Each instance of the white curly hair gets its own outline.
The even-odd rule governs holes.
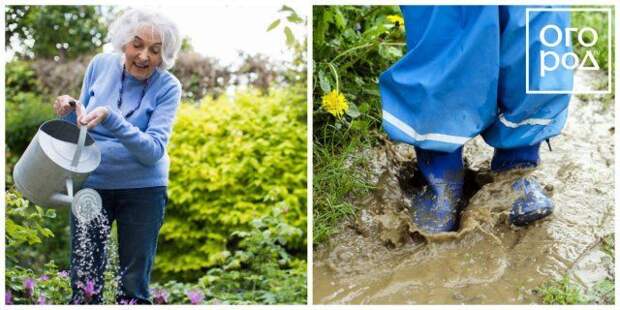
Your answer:
[[[150,27],[155,31],[159,33],[162,41],[162,63],[159,68],[168,69],[174,66],[175,61],[182,44],[182,40],[179,30],[175,23],[163,15],[157,12],[144,9],[139,9],[133,8],[126,11],[111,24],[108,30],[108,39],[111,43],[115,51],[122,52],[124,46],[132,41],[140,28],[145,26]]]

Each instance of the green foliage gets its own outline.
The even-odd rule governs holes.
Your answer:
[[[39,270],[49,261],[53,261],[62,269],[69,269],[69,245],[70,235],[69,218],[70,208],[52,209],[44,209],[29,202],[21,197],[20,193],[16,192],[14,188],[10,188],[6,193],[7,208],[6,219],[7,249],[7,266],[17,264]]]
[[[52,259],[37,269],[42,271],[39,275],[31,269],[23,266],[32,266],[40,257],[38,248],[55,237],[48,224],[56,218],[56,213],[54,209],[44,209],[30,203],[13,190],[8,190],[6,194],[6,209],[5,218],[6,240],[6,269],[5,276],[6,290],[11,292],[13,303],[31,304],[42,302],[49,304],[66,304],[71,294],[71,289],[67,272],[59,273],[56,265]],[[28,278],[33,280],[35,284],[33,294],[27,294],[23,283]]]
[[[378,82],[379,75],[400,58],[405,52],[404,26],[394,20],[401,16],[398,6],[314,6],[313,11],[313,54],[314,60],[313,87],[313,140],[314,176],[313,180],[314,206],[314,242],[321,242],[336,230],[336,226],[346,217],[354,215],[356,210],[347,199],[368,191],[371,186],[359,168],[365,164],[364,156],[357,156],[359,150],[375,144],[379,135],[378,130],[381,124],[381,109]],[[343,94],[349,106],[344,117],[338,118],[327,112],[321,105],[323,96],[334,90]]]
[[[53,232],[45,226],[46,221],[55,218],[56,214],[53,209],[44,209],[30,203],[21,196],[18,192],[12,191],[7,191],[6,196],[5,229],[6,229],[6,251],[7,265],[11,265],[19,263],[28,263],[23,259],[29,247],[41,243],[43,239],[55,236]]]
[[[572,38],[573,46],[575,46],[574,52],[583,60],[588,50],[592,50],[592,53],[596,61],[604,72],[613,64],[609,64],[609,54],[610,50],[608,43],[610,37],[613,37],[613,32],[609,34],[609,22],[611,19],[611,29],[613,29],[614,11],[612,7],[610,16],[605,12],[579,11],[572,12],[571,17],[571,26],[578,29],[585,27],[590,27],[597,31],[598,38],[597,43],[592,47],[585,47],[578,43],[578,34],[575,32],[572,33]],[[592,42],[593,38],[591,32],[583,32],[583,40],[586,42]],[[612,38],[612,44],[615,45]],[[590,65],[589,61],[586,65]],[[615,49],[612,46],[612,51]]]
[[[231,233],[230,248],[220,266],[211,269],[194,283],[184,283],[176,281],[170,281],[164,284],[153,283],[151,290],[153,296],[159,290],[165,290],[169,304],[188,304],[187,291],[196,290],[203,292],[208,303],[249,304],[304,304],[307,298],[305,252],[301,259],[291,254],[288,249],[290,243],[304,237],[305,233],[302,229],[286,224],[286,219],[290,210],[275,208],[262,217],[252,220],[247,230],[236,230]],[[11,294],[13,304],[38,304],[42,295],[46,304],[67,304],[71,295],[70,283],[67,271],[60,272],[53,260],[41,267],[39,273],[31,269],[10,263],[6,273],[6,288]],[[52,237],[51,232],[42,226],[42,218],[52,216],[53,212],[49,214],[42,213],[39,207],[33,207],[37,212],[31,213],[24,211],[31,205],[16,194],[9,192],[8,212],[12,217],[17,214],[28,219],[28,225],[14,230],[14,225],[7,217],[7,257],[12,262],[23,264],[19,259],[20,255],[17,250],[22,249],[27,245],[39,243],[44,238]],[[103,296],[103,304],[114,304],[118,287],[118,259],[114,229],[107,250],[108,255]],[[24,285],[25,279],[32,279],[35,283],[33,293],[27,294]]]
[[[6,290],[10,292],[13,304],[37,304],[41,303],[48,304],[68,304],[71,294],[71,287],[68,272],[59,272],[57,267],[52,260],[45,265],[42,274],[37,274],[32,270],[19,266],[7,268],[5,273],[6,285]],[[28,294],[24,286],[25,279],[32,279],[34,282],[33,294]]]
[[[93,54],[101,50],[107,31],[105,23],[102,19],[102,8],[94,6],[46,6],[7,6],[5,10],[5,46],[10,47],[11,39],[21,43],[15,50],[21,58],[27,57],[32,58],[36,57],[51,58],[62,60],[74,58],[82,54]],[[68,36],[72,39],[67,40]]]
[[[7,189],[11,189],[13,185],[12,173],[14,166],[42,123],[55,117],[50,101],[43,98],[52,98],[44,92],[32,63],[23,61],[13,61],[6,64],[6,108],[5,113],[6,117],[5,172],[5,185]],[[27,264],[32,268],[40,268],[50,260],[54,260],[60,267],[65,269],[69,267],[69,259],[67,253],[67,247],[69,235],[68,218],[68,208],[57,210],[55,219],[47,219],[45,226],[54,232],[54,238],[47,239],[45,243],[32,244],[20,251],[20,261]],[[12,191],[7,196],[7,201],[9,195],[19,195]],[[55,78],[56,83],[60,82]]]
[[[51,103],[46,101],[41,97],[33,93],[21,92],[14,96],[6,99],[6,145],[12,154],[22,154],[36,133],[39,127],[42,123],[55,117]]]
[[[289,241],[304,236],[303,230],[286,224],[280,209],[275,209],[271,215],[252,221],[250,231],[235,231],[232,236],[240,239],[234,250],[234,254],[228,256],[223,264],[219,267],[210,269],[205,276],[200,279],[199,283],[207,289],[207,296],[233,304],[245,303],[272,304],[303,304],[306,300],[306,260],[293,257],[286,251],[286,246]]]
[[[598,283],[594,286],[593,291],[590,297],[591,303],[602,304],[608,304],[612,305],[615,304],[615,283],[613,278],[608,278]]]
[[[45,121],[54,117],[53,111],[51,103],[44,101],[41,95],[40,86],[36,78],[36,73],[30,63],[22,61],[15,61],[7,63],[5,76],[6,82],[6,104],[5,109],[6,127],[6,137],[7,157],[21,155],[41,124]]]
[[[583,304],[587,302],[579,288],[579,287],[571,283],[568,276],[564,276],[560,281],[553,281],[544,285],[535,291],[541,298],[543,304],[559,304],[563,305],[578,304]]]
[[[179,110],[168,150],[171,160],[169,193],[170,199],[166,212],[166,220],[161,230],[160,244],[154,270],[165,278],[194,280],[207,268],[223,262],[230,253],[228,247],[233,232],[248,227],[252,220],[269,213],[272,208],[279,207],[285,210],[283,218],[286,224],[302,229],[306,227],[306,122],[305,96],[303,88],[273,91],[267,96],[260,96],[251,91],[237,94],[234,100],[224,97],[203,100],[200,105],[183,104]],[[291,235],[287,243],[287,250],[295,252],[305,251],[305,235]]]
[[[186,36],[182,38],[181,50],[179,51],[184,52],[194,52],[194,48],[191,41],[191,38],[187,36]]]
[[[367,163],[367,158],[357,153],[357,146],[351,144],[339,154],[332,154],[325,148],[314,148],[313,153],[314,168],[313,183],[314,192],[313,227],[313,237],[315,243],[320,243],[332,234],[343,218],[351,217],[356,213],[356,209],[351,203],[347,202],[347,198],[353,196],[359,196],[373,188],[361,171],[366,169],[357,169]]]
[[[401,15],[397,6],[315,6],[313,10],[313,56],[315,60],[313,78],[314,141],[321,148],[324,144],[335,145],[346,144],[354,137],[364,135],[369,130],[380,127],[381,111],[378,84],[378,76],[400,58],[405,50],[403,27],[388,20],[389,15]],[[344,94],[349,104],[349,110],[345,118],[335,121],[334,117],[321,108],[321,98],[331,90],[336,90]]]
[[[559,304],[563,305],[582,304],[615,304],[615,281],[614,277],[608,277],[597,283],[585,294],[577,284],[573,283],[567,275],[560,280],[551,281],[533,291],[540,297],[542,304]]]
[[[167,304],[186,304],[190,302],[187,293],[191,291],[200,291],[205,297],[205,303],[212,304],[304,304],[306,300],[307,289],[306,284],[306,260],[297,258],[289,254],[286,249],[287,242],[294,236],[299,237],[305,234],[303,230],[286,224],[284,219],[286,215],[279,209],[275,209],[271,213],[251,222],[251,229],[232,232],[231,250],[219,267],[212,268],[194,284],[175,281],[169,281],[163,284],[154,284],[151,289],[153,295],[164,293],[167,297]]]
[[[201,289],[194,284],[190,283],[184,283],[172,280],[167,282],[163,284],[158,283],[154,283],[151,287],[152,294],[154,292],[161,291],[165,292],[168,300],[164,303],[162,302],[161,304],[188,304],[189,300],[186,295],[186,292],[193,290],[197,290]]]
[[[13,98],[21,92],[29,92],[38,93],[40,89],[35,70],[32,67],[31,62],[21,61],[13,61],[7,63],[5,66],[5,90],[6,88],[5,97],[8,98]]]
[[[594,303],[599,304],[615,304],[615,275],[614,271],[615,251],[615,234],[610,234],[603,238],[601,246],[602,251],[607,254],[610,258],[612,263],[608,270],[609,270],[609,275],[603,280],[599,282],[593,287],[592,291],[589,295],[589,299]]]
[[[52,260],[42,267],[35,270],[42,270],[38,273],[31,269],[17,265],[8,267],[5,275],[6,283],[6,290],[11,292],[12,299],[12,303],[17,304],[69,304],[72,293],[70,278],[70,272],[66,270],[60,271],[55,262]],[[116,252],[115,246],[108,248],[108,264],[104,276],[103,304],[116,304],[116,295],[119,289],[118,264],[118,256]],[[24,285],[25,279],[32,279],[34,282],[34,289],[32,294],[27,293]],[[113,238],[110,243],[116,245]]]
[[[171,158],[170,202],[159,242],[153,279],[176,279],[165,284],[152,283],[152,288],[164,288],[170,291],[169,303],[189,303],[187,291],[202,290],[210,303],[304,303],[306,296],[306,95],[299,82],[305,83],[305,57],[295,56],[304,61],[291,67],[257,56],[245,55],[239,69],[219,66],[216,60],[182,56],[174,69],[185,69],[179,77],[185,87],[188,80],[192,93],[186,99],[194,100],[219,90],[222,95],[233,85],[251,85],[267,89],[265,97],[254,91],[237,94],[234,100],[224,97],[203,100],[200,104],[183,103],[168,151]],[[74,7],[53,7],[49,16],[40,16],[46,7],[12,7],[7,8],[7,38],[30,38],[34,45],[24,46],[17,59],[7,63],[6,74],[7,178],[6,249],[7,261],[6,286],[15,303],[33,304],[45,295],[46,303],[65,304],[71,295],[68,276],[56,270],[69,268],[69,209],[45,210],[30,204],[12,189],[12,168],[41,123],[54,117],[51,104],[55,96],[63,93],[74,94],[91,54],[99,50],[98,44],[89,44],[91,49],[78,52],[87,54],[76,58],[72,53],[79,46],[70,41],[68,49],[61,43],[55,55],[50,48],[53,38],[35,39],[35,32],[45,33],[38,26],[58,17],[58,10],[68,13],[63,18],[74,20]],[[105,273],[104,303],[114,303],[118,281],[118,259],[114,242],[108,242],[108,267]],[[282,9],[283,23],[290,26],[302,22],[295,12]],[[23,283],[26,278],[36,279],[34,296],[26,296]],[[305,54],[305,45],[295,37],[295,49]],[[272,85],[285,85],[289,90],[275,90]],[[184,49],[191,49],[190,40],[185,40]],[[37,56],[35,61],[18,60]],[[102,38],[98,31],[92,38]],[[56,56],[56,60],[39,58]]]
[[[291,64],[287,67],[288,69],[282,72],[285,80],[290,83],[305,83],[307,79],[306,71],[307,53],[307,37],[304,33],[303,38],[295,37],[291,27],[297,26],[301,26],[305,27],[307,23],[306,18],[301,16],[293,9],[287,5],[283,5],[279,11],[281,17],[273,21],[267,28],[268,32],[282,27],[287,47],[294,53],[294,58]]]
[[[603,238],[602,243],[602,250],[607,254],[612,257],[615,257],[615,234],[611,234]]]

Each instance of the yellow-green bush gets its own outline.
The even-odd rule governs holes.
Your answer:
[[[182,103],[167,151],[171,159],[169,197],[165,222],[162,228],[155,265],[156,277],[191,280],[199,278],[206,269],[222,262],[234,249],[230,248],[235,242],[232,232],[248,227],[252,220],[267,214],[276,207],[285,211],[286,224],[302,229],[303,235],[292,234],[289,240],[280,240],[290,253],[304,252],[306,247],[306,196],[307,166],[306,108],[305,90],[301,88],[290,88],[286,90],[276,90],[265,96],[253,91],[238,93],[231,99],[224,95],[215,100],[207,98],[198,104]]]

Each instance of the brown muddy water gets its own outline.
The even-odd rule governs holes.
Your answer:
[[[416,233],[406,208],[414,192],[421,189],[419,174],[415,172],[415,155],[411,147],[404,145],[393,146],[387,143],[382,147],[366,151],[373,165],[372,177],[377,189],[369,196],[356,199],[354,204],[361,209],[356,219],[343,223],[342,230],[325,243],[315,247],[313,273],[314,304],[518,304],[539,302],[534,289],[546,282],[567,275],[586,290],[613,272],[613,259],[601,250],[601,239],[614,232],[614,124],[613,103],[607,111],[596,101],[583,102],[573,95],[568,122],[562,134],[551,141],[552,151],[544,144],[540,147],[542,163],[535,171],[521,171],[538,180],[555,202],[555,212],[547,219],[524,228],[511,227],[507,222],[507,212],[515,197],[509,185],[517,177],[513,174],[494,175],[488,171],[493,150],[479,138],[466,143],[465,150],[469,203],[463,212],[459,231],[430,239]],[[576,76],[576,83],[589,82],[589,76]]]

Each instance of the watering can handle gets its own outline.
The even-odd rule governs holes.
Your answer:
[[[72,160],[71,167],[77,167],[81,153],[85,143],[86,138],[87,128],[86,126],[81,126],[80,129],[79,136],[77,144],[77,147]]]

